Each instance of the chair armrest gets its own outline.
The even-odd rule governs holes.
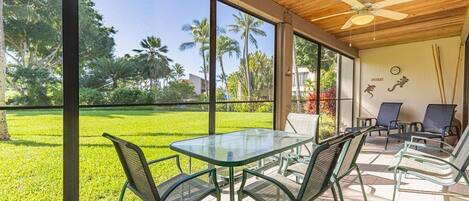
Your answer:
[[[173,155],[166,157],[158,159],[157,159],[147,162],[149,166],[150,165],[155,164],[160,162],[175,158],[177,167],[180,173],[182,173],[183,172],[181,168],[180,163],[179,155],[175,154],[176,155]]]
[[[438,142],[440,143],[441,141],[425,138],[416,136],[412,136],[411,141],[405,141],[404,144],[404,150],[406,153],[406,150],[410,148],[412,146],[421,147],[438,151],[440,151],[444,152],[449,155],[453,157],[455,157],[452,153],[445,149],[441,148],[437,146],[433,146],[426,144],[415,142],[414,143],[414,139],[418,138],[421,140],[426,140],[434,142]],[[452,146],[445,143],[441,143],[448,146],[449,146],[451,150],[453,149]]]
[[[243,172],[243,180],[240,188],[239,191],[242,191],[244,188],[248,174],[261,178],[275,185],[281,189],[290,199],[291,200],[296,200],[295,196],[290,192],[286,186],[274,179],[265,175],[248,169],[244,169]]]
[[[213,183],[217,191],[220,192],[220,190],[217,182],[216,173],[216,169],[214,168],[209,168],[211,169],[204,170],[191,175],[189,175],[183,178],[174,184],[170,187],[168,189],[161,197],[161,200],[166,200],[167,197],[176,189],[181,185],[186,182],[206,174],[211,174],[212,180]]]
[[[441,158],[429,155],[423,155],[412,153],[401,152],[401,157],[413,158],[419,160],[425,161],[431,163],[432,163],[432,160],[435,160],[441,162],[450,166],[456,170],[461,171],[461,170],[452,163],[448,161],[441,159]]]

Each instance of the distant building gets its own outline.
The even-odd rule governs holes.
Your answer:
[[[292,95],[296,95],[297,89],[297,76],[299,80],[299,88],[300,94],[304,94],[306,92],[307,88],[305,85],[306,85],[307,80],[315,81],[316,79],[316,77],[315,73],[309,71],[307,68],[303,67],[299,67],[298,70],[298,77],[296,74],[296,70],[294,67],[292,70]]]
[[[208,86],[208,79],[206,83],[204,80],[205,79],[196,75],[190,74],[189,75],[189,79],[184,80],[184,81],[193,85],[194,86],[194,90],[195,94],[199,95],[205,93],[206,91],[206,86]]]

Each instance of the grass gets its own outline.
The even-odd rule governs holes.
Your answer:
[[[176,141],[208,134],[208,112],[192,111],[174,111],[146,109],[142,110],[131,109],[125,110],[99,109],[101,110],[81,110],[80,123],[80,200],[116,200],[118,196],[125,177],[112,144],[100,135],[104,132],[119,136],[141,146],[148,160],[166,156],[176,153],[169,149],[169,143]],[[7,119],[12,140],[7,142],[0,142],[0,200],[62,200],[62,142],[63,138],[62,123],[62,113],[58,110],[39,110],[37,111],[17,111],[8,113]],[[217,132],[222,133],[254,127],[267,128],[272,128],[272,113],[253,113],[217,112]],[[152,172],[156,182],[160,182],[175,174],[174,163],[169,162],[152,167]],[[206,168],[205,164],[196,160],[193,164],[193,170]],[[182,157],[182,167],[187,170],[187,157]],[[128,193],[126,199],[134,200],[135,196]]]

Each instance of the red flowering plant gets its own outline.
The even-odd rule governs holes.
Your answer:
[[[327,90],[323,92],[320,93],[320,110],[322,114],[326,114],[328,115],[335,116],[336,112],[336,87],[332,87]],[[306,102],[304,106],[304,108],[307,113],[314,114],[316,113],[316,93],[314,92],[308,92],[306,96]]]

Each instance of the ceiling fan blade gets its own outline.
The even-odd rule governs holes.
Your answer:
[[[386,0],[373,4],[373,8],[378,9],[379,9],[390,6],[394,5],[408,2],[413,1],[411,0]]]
[[[341,29],[345,29],[349,28],[353,25],[352,21],[352,17],[350,18],[349,18],[341,28]]]
[[[351,11],[353,10],[345,12],[335,14],[322,17],[317,18],[310,20],[313,22],[318,21],[329,18],[338,16],[343,15],[354,13],[355,13],[355,11]]]
[[[365,7],[365,5],[359,1],[357,0],[343,0],[341,1],[349,5],[353,8],[356,9],[360,9]]]
[[[383,17],[388,18],[395,20],[401,20],[407,17],[409,15],[407,14],[398,12],[389,10],[381,9],[373,11],[372,10],[372,14]]]

